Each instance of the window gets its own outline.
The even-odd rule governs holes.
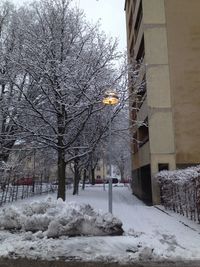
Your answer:
[[[99,171],[101,170],[99,169],[101,169],[99,165],[97,165],[96,170]]]
[[[169,170],[169,164],[167,163],[158,163],[158,170],[159,172],[163,170]]]

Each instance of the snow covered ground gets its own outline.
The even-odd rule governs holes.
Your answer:
[[[119,262],[125,263],[139,260],[146,261],[151,260],[155,261],[168,260],[200,260],[200,225],[194,223],[183,217],[173,213],[166,213],[162,211],[162,207],[150,207],[145,205],[131,194],[131,190],[127,187],[113,187],[113,214],[122,221],[125,233],[121,236],[97,236],[93,237],[89,236],[73,237],[61,236],[58,238],[49,238],[40,231],[35,233],[22,231],[14,231],[0,230],[0,256],[13,258],[24,257],[35,259],[53,260],[57,259],[68,260]],[[97,214],[101,214],[107,212],[108,208],[108,190],[104,191],[102,186],[95,186],[91,187],[87,187],[85,191],[80,190],[79,196],[73,196],[71,191],[67,190],[67,202],[85,203],[90,205],[96,209]],[[47,195],[24,200],[14,203],[15,207],[21,208],[25,203],[35,201],[39,202],[51,197],[53,202],[57,195]],[[93,229],[92,225],[91,221],[91,229]]]

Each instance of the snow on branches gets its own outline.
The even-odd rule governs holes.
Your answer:
[[[23,5],[19,8],[2,6],[2,10],[10,11],[0,26],[0,160],[8,161],[16,141],[24,140],[30,143],[34,142],[34,147],[38,148],[45,147],[49,150],[53,149],[57,154],[58,182],[58,196],[65,200],[65,172],[66,164],[87,156],[93,152],[98,145],[108,127],[107,111],[102,102],[102,98],[108,88],[114,88],[120,96],[120,103],[116,109],[121,110],[127,97],[127,65],[123,62],[117,67],[115,63],[124,58],[117,48],[117,40],[107,37],[100,29],[99,24],[93,25],[87,21],[82,11],[73,7],[71,0],[48,0],[46,1],[37,1],[29,5]]]

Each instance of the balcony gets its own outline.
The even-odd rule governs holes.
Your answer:
[[[149,133],[148,124],[148,120],[147,117],[145,121],[143,121],[143,123],[138,129],[139,145],[139,147],[141,147],[146,143],[149,141]]]
[[[143,16],[142,1],[140,1],[137,14],[135,22],[134,31],[135,39],[137,39],[137,38],[141,24]]]
[[[150,145],[148,141],[141,147],[140,148],[138,152],[139,159],[140,163],[140,166],[144,166],[149,164],[150,162]]]
[[[131,35],[133,24],[133,12],[131,8],[130,13],[128,25],[129,33],[128,31],[129,38]]]
[[[140,106],[138,107],[139,109],[137,113],[137,120],[142,122],[146,120],[144,119],[146,119],[148,114],[148,110],[147,99],[146,94],[145,94],[140,101]]]

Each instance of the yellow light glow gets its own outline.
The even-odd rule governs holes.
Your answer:
[[[119,103],[119,98],[115,92],[106,92],[105,97],[103,99],[103,103],[106,105],[115,105]]]

